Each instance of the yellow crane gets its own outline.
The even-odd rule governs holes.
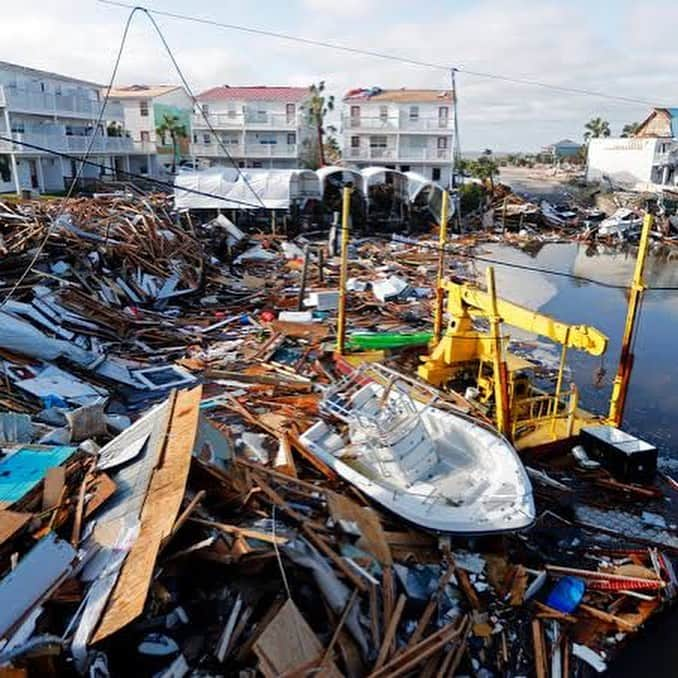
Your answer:
[[[598,357],[606,351],[608,338],[596,328],[585,325],[570,325],[543,314],[497,297],[492,266],[487,268],[487,291],[469,283],[444,280],[440,286],[447,296],[446,308],[449,320],[447,328],[438,341],[435,334],[430,354],[422,359],[423,363],[418,369],[419,377],[438,387],[443,386],[463,373],[475,375],[473,380],[479,391],[479,401],[488,403],[493,400],[494,417],[499,430],[515,441],[523,431],[539,429],[544,442],[571,434],[576,422],[576,392],[569,402],[561,401],[561,390],[567,349],[574,348]],[[507,337],[502,335],[502,323],[546,338],[561,345],[562,349],[555,394],[547,394],[532,385],[528,372],[535,368],[532,363],[505,350]],[[482,317],[489,323],[490,331],[486,332],[476,329],[473,320]]]

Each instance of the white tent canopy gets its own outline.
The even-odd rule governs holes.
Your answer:
[[[291,169],[246,169],[239,171],[229,168],[214,168],[206,171],[179,174],[175,183],[175,204],[178,209],[184,208],[195,209],[225,209],[288,209],[292,203],[297,202],[302,205],[309,199],[321,199],[320,182],[316,174],[310,170]],[[180,189],[193,189],[212,194],[210,197],[188,192]],[[233,179],[233,171],[237,175]]]
[[[442,202],[442,197],[445,190],[441,185],[428,179],[419,173],[409,171],[404,173],[407,178],[409,202],[414,205],[419,199],[419,203],[426,206],[430,211],[437,221],[440,221]],[[448,206],[448,219],[452,217],[454,213],[454,202],[449,199]]]
[[[369,188],[381,185],[392,184],[394,188],[394,195],[404,201],[408,200],[408,185],[407,176],[400,171],[378,166],[371,166],[361,170],[364,184],[364,191],[369,200]]]
[[[327,182],[331,178],[343,186],[350,183],[362,191],[364,183],[362,174],[358,170],[337,166],[326,166],[315,170],[320,182],[321,190],[324,196]]]

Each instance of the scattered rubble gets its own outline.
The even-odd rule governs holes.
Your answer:
[[[338,382],[351,365],[333,355],[339,268],[337,259],[317,256],[318,243],[266,234],[246,234],[222,218],[201,226],[186,213],[176,214],[164,196],[99,198],[0,204],[0,293],[3,330],[0,334],[0,465],[2,577],[0,584],[0,667],[14,675],[244,675],[287,676],[326,672],[331,675],[570,675],[585,666],[601,672],[645,621],[675,600],[678,547],[677,483],[661,473],[651,486],[619,481],[584,454],[525,459],[535,495],[537,520],[526,530],[469,539],[419,530],[371,502],[306,448],[300,437],[318,420],[323,389]],[[412,374],[423,342],[395,341],[397,333],[428,333],[431,328],[431,285],[437,261],[433,239],[384,242],[370,238],[359,241],[348,267],[352,291],[347,302],[350,334],[391,333],[395,343],[384,349],[384,363]],[[537,215],[559,229],[574,229],[572,214],[506,197],[495,200],[495,217],[522,229]],[[460,410],[482,418],[472,403],[451,392],[439,397]],[[463,235],[453,245],[461,255],[480,239]],[[22,281],[21,274],[44,238],[48,238],[31,272]],[[456,273],[471,275],[463,259],[452,258]]]

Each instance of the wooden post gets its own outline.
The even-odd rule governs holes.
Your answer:
[[[310,250],[309,245],[305,245],[304,250],[304,256],[301,277],[300,285],[297,304],[297,311],[303,311],[303,301],[305,293],[307,281],[308,270],[310,255]]]
[[[343,190],[342,211],[341,246],[340,281],[339,289],[336,350],[339,355],[343,355],[345,348],[346,303],[346,287],[348,271],[348,254],[349,232],[350,203],[351,189],[345,186]]]
[[[440,341],[442,335],[444,298],[443,280],[445,272],[445,249],[447,238],[448,205],[449,197],[448,190],[444,190],[442,197],[441,214],[439,230],[439,249],[438,264],[436,280],[436,301],[433,330],[433,342],[436,346]]]

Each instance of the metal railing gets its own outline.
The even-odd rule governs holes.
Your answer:
[[[98,118],[102,106],[102,102],[73,94],[55,94],[43,92],[33,92],[5,86],[0,86],[0,104],[7,107],[11,111],[49,115],[60,115],[66,117],[83,117],[94,120]],[[124,120],[123,105],[109,101],[106,107],[105,120]]]
[[[441,118],[434,116],[411,118],[406,114],[398,116],[368,116],[364,115],[354,116],[345,113],[342,117],[342,124],[345,129],[362,129],[390,131],[425,131],[430,132],[441,131],[445,133],[451,132],[452,127],[449,118]]]
[[[86,152],[91,141],[91,137],[42,132],[27,132],[25,133],[13,133],[12,137],[18,142],[22,142],[51,151],[81,154]],[[128,153],[134,151],[134,145],[132,139],[125,137],[110,137],[96,136],[91,149],[93,153]],[[28,154],[40,154],[40,150],[19,143],[3,142],[3,148],[8,151],[12,150],[17,153]]]
[[[266,129],[296,129],[301,123],[300,115],[288,115],[284,113],[272,113],[258,114],[239,111],[234,113],[208,113],[207,117],[211,126],[216,129],[240,129],[248,127]],[[197,113],[192,115],[192,123],[193,129],[209,129],[202,114]]]

